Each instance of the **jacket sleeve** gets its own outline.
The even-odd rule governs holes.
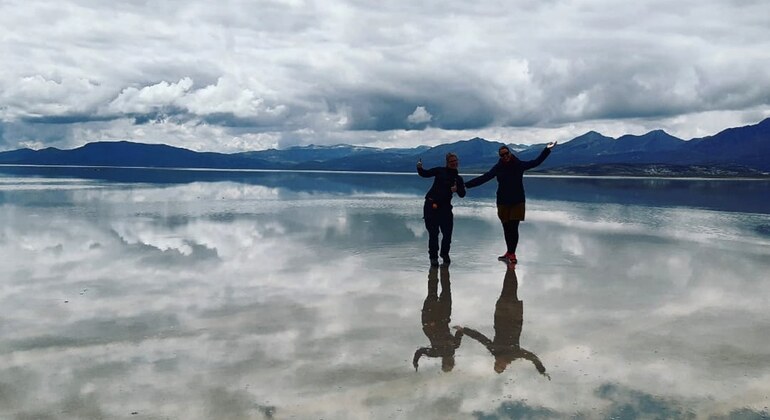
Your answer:
[[[458,329],[453,337],[453,346],[456,350],[461,344],[462,338],[464,334],[464,330],[460,329],[459,330]]]
[[[550,155],[551,149],[546,147],[536,159],[528,161],[522,161],[522,165],[524,170],[528,170],[538,166]]]
[[[413,359],[413,366],[417,372],[418,366],[419,360],[422,356],[426,354],[429,348],[423,347],[417,350],[414,354]]]
[[[470,328],[464,327],[463,330],[464,335],[474,339],[486,347],[491,350],[492,341],[481,333],[475,330]]]
[[[545,376],[547,376],[545,367],[540,360],[535,354],[528,351],[522,348],[520,351],[523,358],[533,363],[539,373]]]
[[[489,171],[477,177],[472,179],[465,183],[465,187],[471,188],[482,185],[496,176],[497,172],[498,164],[494,165]]]
[[[457,193],[459,197],[465,197],[466,193],[466,188],[462,177],[457,175],[456,179]]]
[[[421,177],[425,177],[426,178],[435,176],[435,169],[437,168],[432,168],[427,170],[420,167],[417,167],[417,172]]]

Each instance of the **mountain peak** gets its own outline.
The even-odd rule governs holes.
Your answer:
[[[587,144],[598,143],[606,141],[613,140],[612,138],[603,135],[595,131],[591,131],[574,138],[564,143],[564,144],[579,145]]]

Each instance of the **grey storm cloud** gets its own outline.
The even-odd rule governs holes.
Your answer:
[[[557,127],[577,123],[590,127],[591,121],[610,121],[622,125],[643,119],[666,129],[667,118],[685,118],[704,113],[729,113],[728,123],[741,123],[751,115],[767,115],[770,102],[770,28],[765,24],[770,5],[761,1],[644,1],[619,5],[609,0],[485,2],[478,3],[397,1],[380,4],[355,0],[338,0],[320,3],[307,0],[226,1],[213,4],[200,1],[170,1],[150,6],[141,2],[106,3],[88,0],[56,2],[10,0],[3,3],[0,18],[1,53],[5,61],[0,73],[0,122],[4,127],[0,147],[6,149],[25,144],[71,146],[106,138],[149,139],[213,150],[256,148],[275,145],[287,139],[300,143],[356,138],[365,142],[393,141],[393,133],[434,129],[460,136],[477,130]],[[51,123],[60,125],[58,138],[48,136]],[[420,106],[430,118],[410,117]],[[705,119],[692,117],[692,126]]]

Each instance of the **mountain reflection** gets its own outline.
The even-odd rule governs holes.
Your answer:
[[[449,325],[451,319],[452,301],[449,269],[446,264],[439,267],[431,267],[428,274],[428,290],[421,313],[422,327],[423,331],[430,342],[430,347],[419,348],[414,354],[413,365],[417,371],[419,360],[422,356],[431,357],[440,357],[443,372],[450,372],[455,366],[455,351],[460,346],[463,333],[460,329],[452,336]],[[440,279],[441,293],[437,293]]]
[[[618,178],[528,176],[527,180],[528,198],[535,200],[552,200],[589,203],[613,203],[625,205],[660,206],[683,206],[721,211],[770,214],[770,202],[767,198],[770,191],[770,182],[766,179],[750,181],[735,179],[708,180],[704,179]],[[231,182],[246,185],[259,185],[271,188],[280,188],[281,192],[319,193],[334,194],[388,193],[420,196],[424,194],[422,181],[419,177],[365,173],[325,172],[212,170],[195,170],[148,168],[103,168],[43,166],[39,167],[19,167],[0,165],[0,176],[21,177],[40,176],[50,178],[91,180],[121,183],[137,183],[161,185]],[[479,198],[486,193],[492,194],[496,185],[492,183],[479,187]]]
[[[464,327],[459,330],[464,334],[484,345],[494,357],[494,370],[498,373],[502,373],[515,359],[524,359],[532,362],[539,373],[549,378],[545,367],[536,355],[520,347],[520,339],[523,322],[523,302],[517,297],[518,281],[514,266],[509,265],[504,276],[502,291],[495,305],[494,320],[494,338],[491,340],[483,334],[472,328]]]

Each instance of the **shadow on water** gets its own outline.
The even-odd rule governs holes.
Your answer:
[[[698,208],[721,211],[770,214],[770,180],[710,179],[620,178],[525,177],[525,186],[530,200],[551,200],[632,205]],[[298,192],[343,194],[376,192],[383,193],[423,195],[424,181],[418,175],[400,174],[334,172],[249,171],[207,170],[186,170],[139,168],[20,167],[0,165],[0,175],[20,177],[73,178],[122,183],[179,184],[198,182],[231,182],[285,189]],[[489,183],[475,189],[468,199],[479,198],[493,199],[496,187],[494,183]]]
[[[450,372],[455,366],[455,351],[461,345],[462,332],[458,330],[454,335],[451,334],[450,327],[452,304],[452,299],[449,269],[446,264],[439,267],[431,267],[428,274],[428,290],[421,313],[422,329],[430,343],[430,347],[421,347],[414,353],[413,364],[416,371],[421,357],[441,358],[441,367],[444,372]],[[441,292],[437,292],[440,280]]]
[[[520,339],[523,323],[523,302],[517,297],[518,281],[514,265],[508,265],[504,277],[501,293],[495,305],[493,331],[494,329],[494,337],[490,339],[479,331],[466,326],[461,329],[463,334],[477,341],[485,347],[494,358],[494,371],[501,374],[514,360],[521,359],[531,362],[540,374],[549,378],[545,367],[536,354],[525,349],[520,346]]]

